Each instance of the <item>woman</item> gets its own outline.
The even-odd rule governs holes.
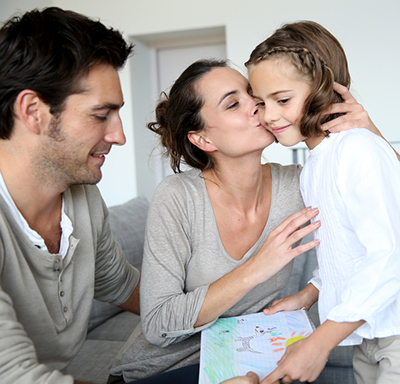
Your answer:
[[[296,165],[261,164],[262,151],[276,139],[258,122],[256,102],[248,95],[248,80],[221,61],[200,61],[191,65],[174,84],[168,97],[159,103],[156,111],[157,121],[148,127],[161,136],[161,141],[170,156],[172,167],[177,174],[166,178],[158,187],[153,197],[148,217],[141,285],[141,325],[133,333],[113,369],[113,374],[124,374],[125,380],[138,379],[159,373],[171,368],[197,363],[199,358],[200,331],[209,326],[219,317],[234,316],[262,311],[286,284],[290,276],[293,258],[319,244],[317,240],[298,246],[298,241],[319,226],[319,222],[300,228],[318,214],[318,210],[304,208],[298,184],[301,167]],[[335,107],[335,112],[352,112],[351,117],[340,117],[344,127],[359,119],[357,125],[375,129],[366,112],[346,92],[343,98],[349,102]],[[193,169],[180,174],[181,158]],[[330,128],[336,124],[330,121]]]

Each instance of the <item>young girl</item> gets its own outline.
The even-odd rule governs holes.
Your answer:
[[[400,383],[400,280],[398,276],[400,265],[400,166],[395,154],[384,140],[364,129],[327,134],[319,127],[330,118],[323,114],[327,107],[342,100],[336,90],[341,89],[335,82],[350,87],[350,79],[346,57],[337,39],[315,22],[301,22],[286,25],[257,47],[246,64],[253,95],[258,102],[260,122],[272,132],[282,145],[291,146],[304,140],[311,152],[301,175],[301,191],[306,206],[318,206],[320,213],[315,219],[323,224],[314,234],[321,242],[317,249],[319,267],[307,287],[297,294],[275,302],[267,313],[309,307],[319,298],[319,310],[321,325],[310,337],[290,346],[281,360],[277,369],[262,382],[268,384],[280,378],[283,384],[298,379],[302,381],[314,381],[321,372],[332,349],[337,345],[354,345],[353,363],[357,383]]]

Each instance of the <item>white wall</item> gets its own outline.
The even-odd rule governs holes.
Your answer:
[[[400,101],[400,72],[398,68],[400,60],[400,22],[400,2],[391,0],[338,0],[334,1],[318,0],[293,0],[279,1],[257,0],[167,0],[99,0],[93,1],[71,0],[55,0],[46,2],[13,0],[13,8],[28,9],[48,4],[74,10],[100,19],[106,24],[121,30],[126,37],[191,29],[225,26],[228,58],[241,67],[253,48],[283,23],[303,19],[315,20],[328,28],[341,42],[348,56],[353,82],[353,93],[363,104],[376,124],[390,141],[400,141],[400,130],[398,126],[396,110]],[[123,110],[123,119],[128,139],[126,148],[114,148],[103,169],[104,179],[99,186],[109,205],[116,204],[136,195],[137,189],[135,167],[135,161],[148,162],[147,154],[143,154],[136,160],[131,151],[141,143],[135,142],[133,126],[132,99],[141,95],[132,95],[135,91],[130,89],[131,72],[126,68],[122,73],[122,78],[126,104]],[[275,145],[267,150],[268,160],[286,163],[290,163],[290,154],[287,150]],[[0,13],[2,21],[9,15],[12,2],[1,0],[0,5]],[[130,63],[135,68],[135,56]]]

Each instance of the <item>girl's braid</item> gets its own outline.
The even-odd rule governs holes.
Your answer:
[[[292,60],[290,60],[302,73],[306,73],[310,75],[315,73],[316,66],[322,68],[328,67],[324,59],[319,55],[315,52],[312,52],[306,48],[300,47],[292,47],[278,46],[268,50],[264,53],[260,52],[259,56],[253,61],[253,65],[267,59],[271,59],[275,56],[278,57],[287,56]]]

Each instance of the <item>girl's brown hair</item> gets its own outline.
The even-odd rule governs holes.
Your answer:
[[[264,60],[273,59],[285,60],[294,65],[298,72],[311,86],[312,90],[305,102],[300,128],[301,134],[305,137],[311,137],[326,133],[319,128],[323,123],[333,119],[336,115],[326,115],[325,111],[328,106],[342,101],[341,96],[333,90],[334,81],[349,88],[351,81],[345,52],[337,39],[327,30],[317,23],[310,21],[302,21],[288,24],[276,30],[273,34],[254,49],[245,65],[249,68]]]

